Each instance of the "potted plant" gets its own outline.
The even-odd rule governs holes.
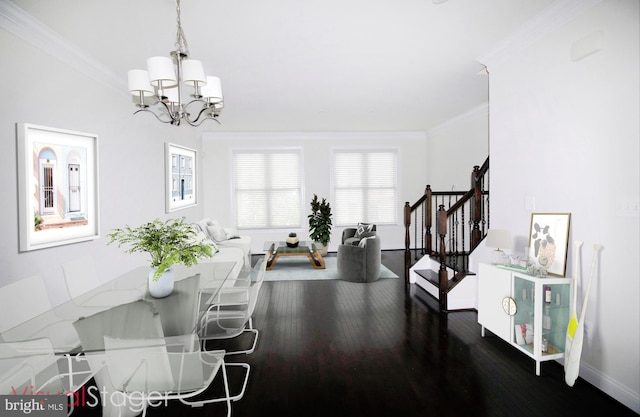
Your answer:
[[[321,252],[322,255],[326,255],[328,246],[331,236],[332,221],[331,216],[332,216],[330,204],[329,204],[324,197],[320,202],[318,198],[315,194],[310,204],[311,206],[311,214],[308,215],[310,238],[314,241],[322,245]]]
[[[123,245],[129,245],[128,253],[145,252],[149,254],[151,270],[149,274],[149,290],[151,295],[158,298],[168,296],[173,289],[173,271],[169,268],[175,264],[183,264],[188,267],[197,264],[199,259],[212,256],[213,250],[212,245],[198,239],[194,227],[184,222],[184,217],[180,219],[169,219],[165,221],[157,219],[134,228],[127,225],[123,228],[117,228],[107,235],[110,239],[109,245],[117,241],[119,248]]]

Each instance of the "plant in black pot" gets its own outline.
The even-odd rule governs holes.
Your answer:
[[[321,202],[315,194],[310,204],[311,206],[311,212],[308,216],[310,237],[313,241],[322,246],[318,248],[322,255],[326,255],[331,236],[332,220],[332,216],[330,204],[323,197]]]

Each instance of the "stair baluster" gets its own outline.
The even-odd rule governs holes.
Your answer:
[[[483,239],[489,227],[489,198],[488,181],[484,182],[489,170],[489,158],[480,166],[474,166],[471,175],[471,189],[466,192],[447,191],[443,192],[432,191],[430,184],[426,186],[424,195],[413,205],[406,201],[404,208],[405,236],[405,282],[408,290],[410,269],[412,264],[411,250],[415,253],[415,261],[419,259],[418,253],[437,258],[439,263],[438,282],[439,304],[442,311],[447,311],[447,295],[468,273],[468,257]],[[414,248],[411,247],[412,238],[410,229],[412,213],[415,213],[414,236],[413,235]],[[456,271],[452,280],[448,279],[447,267]],[[435,236],[432,232],[433,221],[437,222]],[[420,210],[422,219],[418,222],[417,210]],[[469,220],[465,218],[468,206]],[[439,209],[433,212],[434,205]],[[469,228],[465,227],[468,220]]]

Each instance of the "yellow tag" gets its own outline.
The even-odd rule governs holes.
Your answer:
[[[571,318],[569,323],[568,326],[567,332],[571,338],[573,338],[577,329],[578,325],[578,321],[574,318]]]

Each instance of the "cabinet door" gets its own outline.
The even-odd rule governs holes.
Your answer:
[[[510,342],[512,333],[511,324],[511,317],[503,310],[502,303],[503,299],[511,295],[511,272],[488,264],[480,264],[478,278],[478,322],[499,337]]]
[[[563,283],[560,279],[549,278],[539,279],[524,278],[515,273],[514,278],[514,294],[518,301],[518,311],[514,319],[514,327],[522,329],[522,334],[516,332],[516,342],[523,349],[533,354],[537,357],[556,355],[564,353],[566,334],[570,312],[569,307],[571,286]],[[527,341],[524,329],[525,327],[532,330],[526,333],[534,336]],[[535,298],[528,294],[533,294],[535,285]]]

